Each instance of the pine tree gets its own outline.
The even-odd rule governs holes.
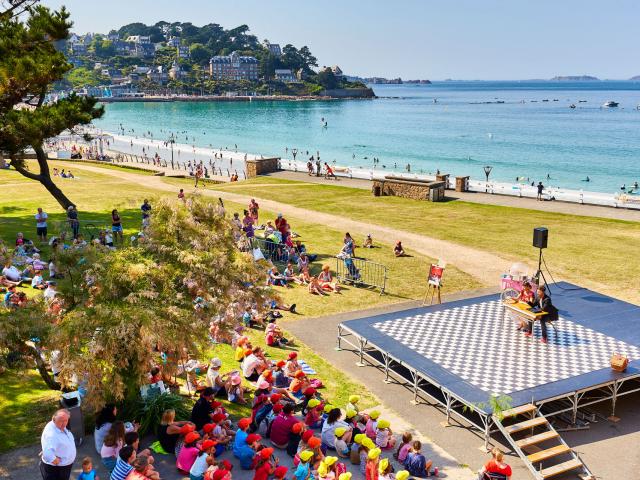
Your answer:
[[[26,19],[12,14],[16,10],[5,10],[0,16],[0,153],[9,158],[12,166],[25,177],[40,182],[65,210],[73,204],[52,180],[45,148],[45,141],[79,125],[86,125],[103,114],[103,108],[96,106],[96,100],[90,97],[71,96],[54,102],[45,102],[47,94],[54,83],[62,79],[65,73],[72,68],[61,51],[56,49],[56,43],[67,39],[71,26],[68,12],[64,7],[57,11],[39,5],[26,7]],[[24,151],[30,148],[35,152],[39,173],[30,171],[24,159]]]

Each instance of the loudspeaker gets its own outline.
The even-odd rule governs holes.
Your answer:
[[[542,249],[547,248],[548,236],[548,229],[544,227],[537,227],[539,228],[534,228],[533,233],[533,246]]]

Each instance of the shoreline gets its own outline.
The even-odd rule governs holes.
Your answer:
[[[187,170],[190,162],[193,166],[200,161],[215,174],[229,177],[234,172],[241,178],[246,178],[245,160],[267,158],[262,155],[243,152],[236,149],[203,147],[181,143],[173,143],[173,160],[178,170]],[[585,190],[579,190],[556,187],[545,187],[543,197],[547,202],[554,201],[635,210],[640,210],[640,196],[621,193],[612,194]],[[90,133],[100,138],[103,144],[108,140],[109,146],[103,145],[106,150],[117,151],[125,155],[151,159],[157,153],[163,161],[171,161],[171,148],[163,141],[146,136],[138,137],[91,129]],[[469,177],[468,192],[534,199],[537,197],[537,187],[528,184],[491,181],[487,182]],[[345,166],[331,163],[337,177],[372,181],[384,179],[388,174],[408,180],[436,180],[436,175],[399,172],[359,166]],[[306,161],[294,160],[290,158],[280,157],[280,170],[307,173]],[[57,158],[70,159],[70,143],[87,145],[80,136],[59,136],[68,150],[61,149],[57,154]],[[449,177],[446,188],[455,191],[456,178]],[[98,150],[98,140],[94,140],[93,143]]]

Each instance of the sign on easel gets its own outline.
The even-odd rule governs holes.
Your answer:
[[[427,304],[427,299],[430,295],[430,300],[429,304],[432,305],[435,296],[437,295],[437,299],[438,303],[441,303],[441,294],[442,280],[445,267],[445,263],[441,261],[437,264],[431,264],[429,271],[428,278],[428,287],[423,300],[423,306]]]

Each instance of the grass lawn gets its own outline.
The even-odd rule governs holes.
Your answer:
[[[580,284],[587,280],[604,293],[638,303],[640,294],[633,280],[640,269],[640,223],[625,221],[455,201],[438,203],[422,202],[396,197],[373,197],[369,191],[333,185],[311,185],[301,182],[297,187],[289,180],[262,177],[232,184],[213,185],[208,188],[255,196],[310,209],[423,234],[495,253],[512,260],[524,260],[537,265],[537,250],[531,246],[532,228],[545,225],[550,230],[549,247],[544,253],[552,273]],[[273,185],[281,181],[281,189]],[[268,187],[259,187],[268,182]]]
[[[425,274],[431,259],[416,255],[395,260],[391,252],[391,245],[382,244],[380,248],[372,249],[362,253],[372,260],[390,265],[388,294],[382,296],[376,291],[347,287],[342,294],[320,297],[308,294],[305,287],[280,288],[284,302],[298,304],[299,315],[316,316],[358,309],[413,298],[420,298],[424,293],[422,282],[415,282],[415,273]],[[112,176],[77,170],[75,180],[60,180],[59,185],[79,207],[79,218],[101,228],[110,226],[110,209],[117,208],[121,214],[126,237],[137,232],[141,223],[139,207],[144,198],[149,198],[151,203],[160,196],[169,194],[117,179]],[[36,441],[52,410],[56,409],[59,393],[47,390],[37,373],[32,371],[23,376],[8,373],[0,374],[0,411],[9,419],[5,426],[19,433],[0,439],[0,452]],[[33,217],[39,205],[49,214],[50,234],[55,234],[55,225],[62,222],[65,217],[58,204],[39,184],[26,179],[14,171],[2,170],[0,174],[0,214],[3,220],[0,236],[8,245],[12,245],[17,232],[22,231],[29,238],[35,238],[35,222]],[[365,388],[331,365],[330,360],[322,358],[296,341],[300,354],[318,373],[325,383],[324,397],[341,406],[346,404],[348,395],[357,392],[362,396],[364,408],[374,405],[377,401]],[[333,256],[338,252],[342,243],[342,232],[309,222],[294,220],[292,224],[310,251],[320,256],[313,268],[316,272],[324,261],[335,267]],[[480,286],[471,277],[450,266],[447,273],[447,291],[463,290]],[[223,371],[236,367],[231,348],[226,345],[217,345],[209,353],[223,359]],[[251,330],[250,335],[255,344],[264,345],[263,332]],[[268,354],[275,359],[285,358],[286,350],[267,348]],[[247,415],[248,407],[231,406],[230,412],[240,415]],[[228,214],[243,210],[241,205],[226,203]],[[261,210],[263,218],[275,218],[275,213]],[[48,247],[42,246],[43,258],[47,259]],[[86,228],[86,236],[94,231]],[[32,289],[25,289],[32,295]]]

